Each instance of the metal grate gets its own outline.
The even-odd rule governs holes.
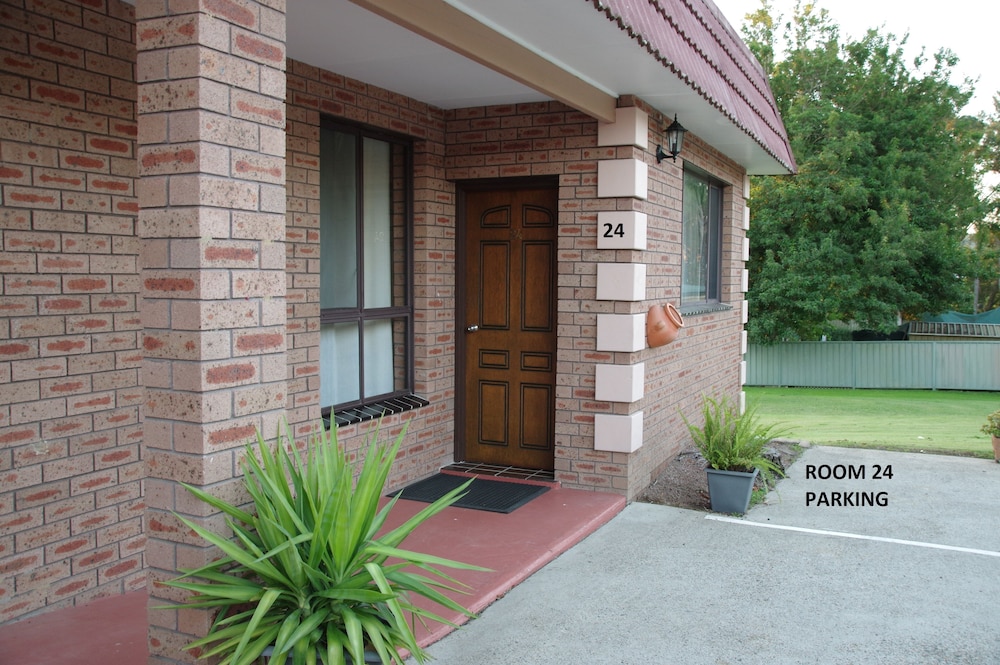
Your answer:
[[[384,416],[400,413],[429,405],[429,400],[412,394],[389,398],[369,405],[349,408],[332,414],[332,419],[337,426],[344,426],[380,418]],[[329,425],[330,416],[328,416],[324,418]]]

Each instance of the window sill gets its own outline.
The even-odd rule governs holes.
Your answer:
[[[413,394],[388,398],[368,405],[353,407],[324,416],[324,423],[329,427],[331,419],[336,426],[343,426],[355,424],[423,407],[429,405],[429,401]]]
[[[678,310],[682,316],[692,316],[717,312],[726,311],[730,311],[734,308],[731,305],[723,303],[698,303],[679,307]]]

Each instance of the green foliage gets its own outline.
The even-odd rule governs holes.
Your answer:
[[[796,177],[754,177],[751,188],[750,318],[748,328],[751,342],[819,339],[837,320],[887,332],[897,326],[897,317],[969,307],[967,276],[973,271],[971,252],[963,245],[969,226],[983,218],[986,208],[978,191],[984,126],[981,120],[959,114],[972,95],[972,83],[952,84],[949,78],[958,58],[947,49],[907,64],[902,53],[905,40],[871,30],[859,40],[844,40],[826,12],[810,4],[800,5],[785,29],[784,45],[775,38],[777,22],[764,4],[744,30],[749,45],[769,69],[770,81],[800,169]]]
[[[784,433],[777,425],[761,425],[754,410],[748,409],[740,415],[737,407],[724,396],[720,401],[705,395],[702,406],[702,426],[695,425],[681,415],[699,451],[713,469],[721,470],[751,472],[756,466],[767,480],[772,475],[784,476],[782,469],[764,456],[764,449],[772,439]]]
[[[971,237],[971,249],[974,259],[974,270],[969,277],[970,288],[973,293],[973,313],[993,310],[1000,307],[1000,223],[997,219],[997,211],[994,212],[990,219],[976,225],[976,231]]]
[[[982,432],[993,437],[1000,437],[1000,410],[997,410],[987,416],[987,421],[981,428]]]
[[[192,593],[183,607],[219,610],[207,635],[186,646],[198,650],[199,658],[220,657],[220,665],[247,665],[256,661],[268,646],[273,646],[272,665],[315,663],[318,652],[325,665],[343,665],[347,652],[355,663],[363,663],[365,649],[377,652],[383,664],[401,663],[396,649],[405,648],[421,663],[427,656],[417,644],[408,615],[419,621],[450,622],[412,603],[413,596],[421,596],[452,610],[471,615],[441,590],[457,590],[458,583],[439,568],[484,569],[429,555],[399,549],[402,542],[415,528],[459,498],[468,486],[468,482],[425,508],[400,526],[379,535],[396,500],[378,509],[385,483],[406,430],[389,446],[378,443],[378,432],[372,437],[356,480],[347,453],[338,446],[335,430],[324,431],[321,425],[309,440],[304,458],[286,428],[285,442],[279,434],[277,452],[273,452],[258,433],[257,447],[248,444],[242,470],[254,509],[250,513],[194,487],[186,487],[197,498],[225,514],[235,539],[228,539],[184,518],[184,523],[223,553],[220,559],[166,583]]]

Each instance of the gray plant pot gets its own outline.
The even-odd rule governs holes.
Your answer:
[[[366,651],[364,663],[367,664],[381,664],[381,659],[377,653]],[[266,665],[270,662],[270,657],[273,652],[273,647],[267,647],[264,651],[259,661],[262,665]],[[352,665],[352,660],[349,654],[344,653],[346,665]],[[323,662],[322,658],[317,653],[317,663],[322,664]],[[289,657],[286,663],[291,663],[291,657]]]
[[[734,471],[719,470],[710,468],[707,471],[711,507],[714,512],[744,514],[749,506],[755,479],[760,470],[756,469],[751,473]]]

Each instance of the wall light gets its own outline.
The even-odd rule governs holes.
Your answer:
[[[664,133],[667,148],[666,152],[661,145],[657,144],[656,157],[658,164],[664,159],[670,157],[675,162],[683,147],[684,134],[688,131],[679,123],[676,114],[674,120],[666,129]]]

